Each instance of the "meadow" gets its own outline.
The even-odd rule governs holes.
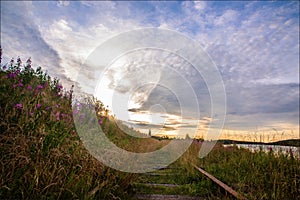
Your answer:
[[[1,65],[0,76],[0,150],[1,154],[0,163],[0,199],[135,199],[135,193],[143,193],[176,194],[202,197],[206,199],[231,199],[232,197],[196,170],[192,165],[197,165],[224,182],[249,199],[300,199],[300,161],[291,155],[276,155],[260,151],[253,153],[245,149],[239,149],[235,146],[225,149],[220,142],[215,147],[204,159],[198,159],[198,153],[202,143],[195,140],[187,151],[175,162],[170,165],[167,174],[158,177],[145,174],[124,173],[105,166],[91,156],[84,146],[75,129],[73,116],[87,121],[87,116],[80,112],[73,112],[72,107],[74,98],[73,89],[67,90],[63,88],[58,79],[53,79],[39,67],[33,69],[30,58],[24,64],[20,59],[12,60],[7,65]],[[129,151],[138,152],[151,152],[168,144],[171,140],[155,138],[138,138],[129,136],[117,126],[115,118],[107,115],[108,111],[102,103],[94,98],[87,98],[86,105],[94,107],[98,114],[98,121],[108,138],[117,145]],[[178,188],[145,187],[141,185],[148,182],[178,184]],[[134,134],[142,134],[125,126],[121,129],[126,129]]]

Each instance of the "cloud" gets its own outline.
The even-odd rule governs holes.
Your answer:
[[[214,22],[215,25],[218,26],[228,26],[228,24],[229,24],[236,21],[239,16],[238,12],[234,10],[228,9],[230,10],[226,10],[221,16],[217,17],[216,18]]]
[[[57,51],[50,46],[44,39],[38,29],[37,25],[33,23],[31,10],[33,6],[28,2],[17,3],[9,2],[1,2],[1,15],[2,19],[1,28],[1,42],[3,50],[4,55],[4,59],[7,60],[11,57],[15,57],[20,56],[23,61],[30,57],[31,57],[34,65],[40,65],[43,67],[44,71],[47,70],[49,74],[57,77],[63,80],[69,81],[64,74],[65,71],[60,67],[60,63],[61,59]]]
[[[58,1],[57,5],[60,7],[64,7],[69,5],[71,3],[68,1]]]
[[[23,2],[19,3],[7,2],[1,2],[1,43],[6,60],[20,55],[25,59],[31,56],[34,64],[43,65],[50,75],[60,77],[68,86],[77,80],[79,70],[86,59],[96,47],[109,38],[125,31],[143,27],[163,27],[176,30],[196,40],[210,56],[218,68],[224,81],[228,100],[228,116],[227,125],[237,127],[273,124],[277,122],[291,122],[299,125],[299,44],[299,6],[299,2],[225,2],[206,2],[202,1],[190,2],[93,2],[89,1],[75,2],[61,1],[57,2]],[[120,93],[133,93],[130,97],[139,107],[128,108],[145,110],[150,109],[152,105],[159,103],[169,113],[179,115],[182,108],[192,113],[194,108],[189,104],[190,98],[178,100],[182,97],[189,96],[189,84],[196,93],[202,117],[210,117],[211,105],[209,90],[203,78],[181,58],[175,55],[161,51],[140,50],[125,55],[106,72],[108,83],[108,89],[113,89]],[[106,66],[97,66],[88,64],[81,73],[82,81],[79,86],[87,92],[93,93],[93,89],[101,72]],[[148,82],[154,82],[151,86],[134,87]],[[182,100],[185,106],[179,105]]]
[[[206,2],[202,1],[195,1],[194,4],[194,8],[199,11],[201,11],[205,9],[206,7]]]

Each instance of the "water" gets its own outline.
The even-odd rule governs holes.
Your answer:
[[[248,149],[253,152],[257,152],[261,150],[265,152],[268,152],[273,151],[275,155],[277,155],[281,153],[290,156],[291,154],[296,158],[300,159],[300,152],[299,147],[288,146],[272,145],[251,144],[234,144],[239,148],[243,148]],[[225,147],[229,147],[234,145],[232,144],[228,144],[230,145],[222,145]]]

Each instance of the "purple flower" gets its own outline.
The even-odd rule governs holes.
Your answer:
[[[61,90],[63,87],[62,85],[58,84],[56,86],[57,89]]]
[[[82,107],[83,106],[79,103],[77,103],[77,110],[80,110]]]
[[[23,83],[19,83],[18,85],[19,87],[23,87],[24,86]]]
[[[58,112],[54,115],[56,116],[56,120],[59,121],[60,119],[59,115],[60,117],[60,112]]]
[[[16,74],[12,72],[10,72],[9,77],[9,78],[13,79],[16,78]]]
[[[35,113],[31,112],[28,114],[32,117],[34,114]]]
[[[76,115],[80,112],[76,109],[76,110],[73,111],[73,114]]]
[[[27,87],[27,90],[31,90],[32,88],[31,84],[30,86],[29,84]]]
[[[36,106],[36,110],[37,109],[41,108],[41,104],[39,102]]]
[[[85,117],[85,114],[83,112],[80,116],[80,118],[82,121]]]
[[[60,115],[64,118],[68,115],[65,114],[63,113]]]
[[[100,125],[103,124],[103,120],[104,119],[100,118],[99,123]]]
[[[22,103],[19,103],[14,106],[18,109],[22,109],[23,107]]]
[[[16,88],[18,85],[17,84],[13,84],[13,88]]]
[[[51,106],[49,106],[44,109],[46,110],[50,110],[51,108]]]
[[[20,74],[20,70],[19,68],[16,72],[16,74]]]
[[[38,90],[43,89],[43,85],[40,85],[40,83],[37,87]]]

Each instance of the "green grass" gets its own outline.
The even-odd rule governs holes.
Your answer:
[[[209,155],[203,159],[199,160],[199,166],[201,167],[238,191],[244,194],[247,198],[252,199],[300,199],[300,160],[281,154],[277,156],[272,153],[259,152],[253,153],[245,149],[239,149],[235,147],[230,148],[216,147]]]
[[[179,194],[204,197],[208,199],[235,199],[233,197],[199,172],[193,168],[193,164],[201,167],[214,176],[244,196],[249,199],[287,199],[300,199],[300,160],[281,154],[277,156],[272,153],[259,152],[253,153],[245,149],[238,149],[237,147],[225,148],[220,144],[217,144],[213,150],[203,159],[198,158],[198,154],[200,145],[193,143],[184,155],[175,162],[170,165],[170,169],[157,171],[152,173],[159,174],[168,174],[161,176],[152,176],[145,174],[139,176],[138,183],[168,183],[181,185],[181,187],[175,188],[167,188],[160,186],[151,186],[137,185],[137,191],[146,194],[156,193],[157,194]]]

